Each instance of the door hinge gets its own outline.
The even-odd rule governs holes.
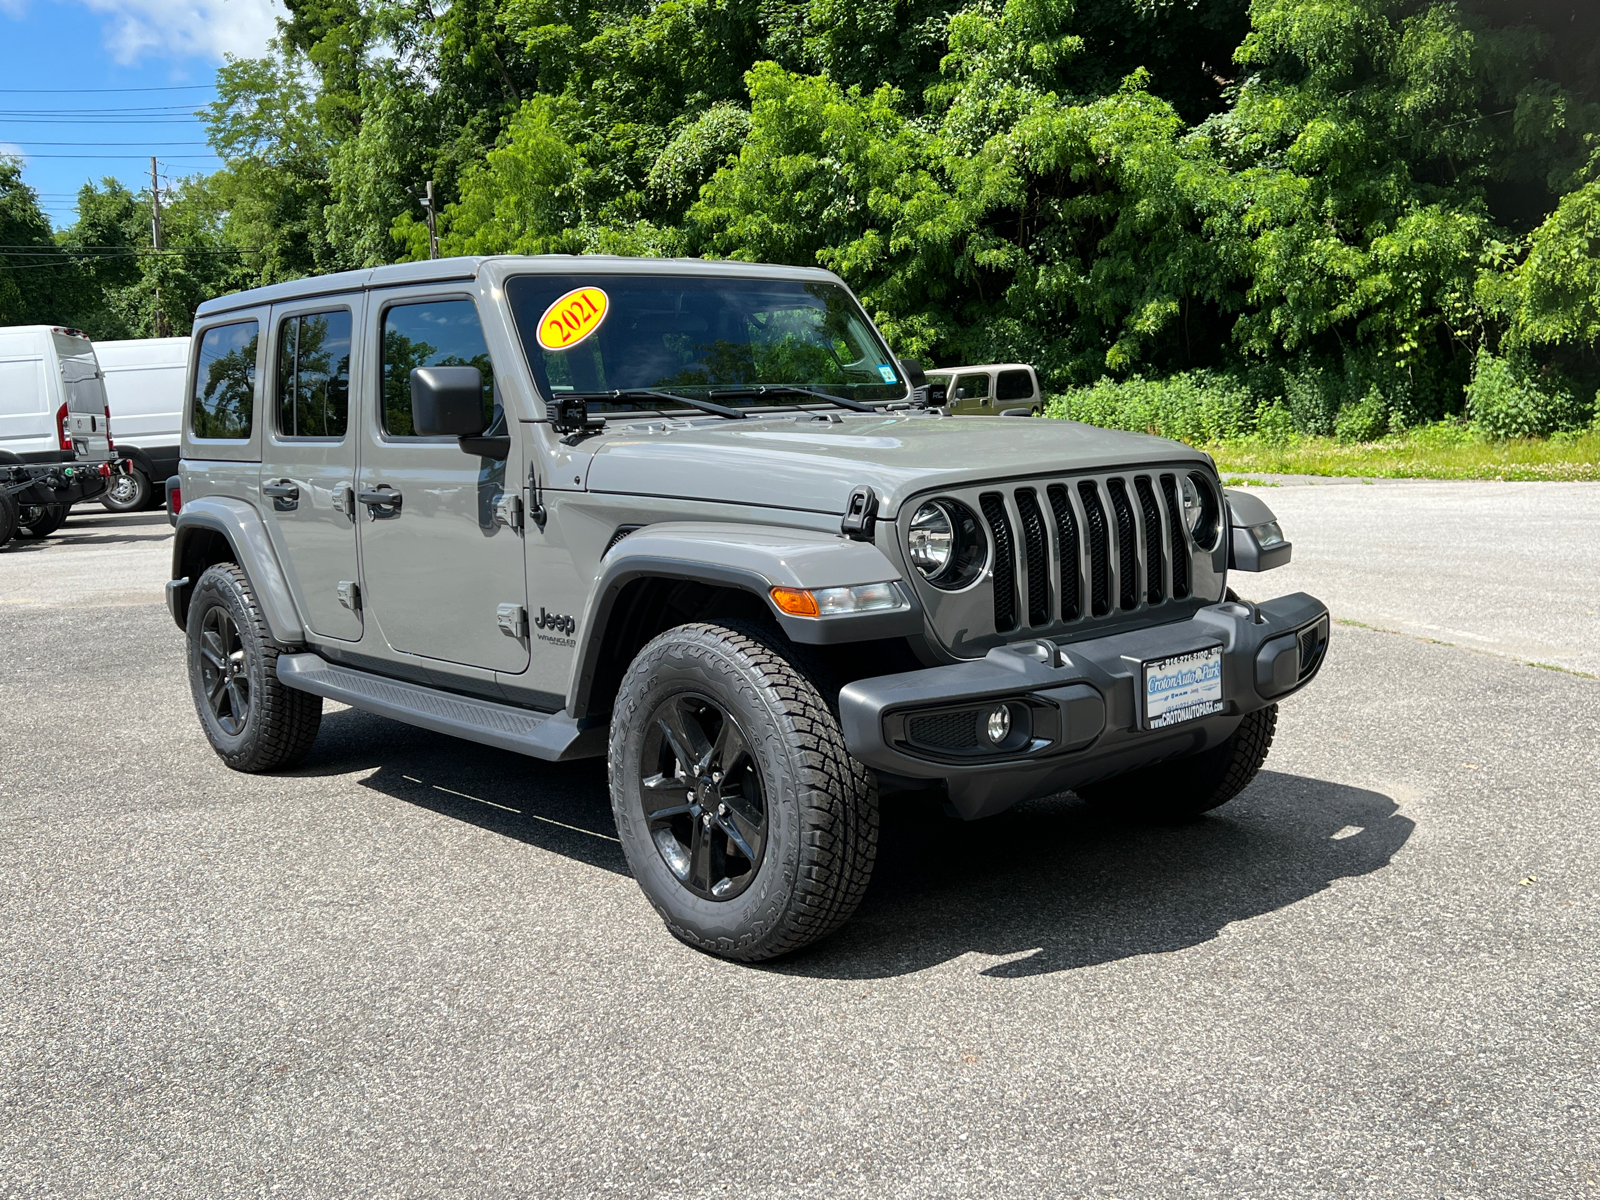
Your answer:
[[[523,522],[523,506],[520,496],[502,493],[497,496],[494,505],[494,519],[499,524],[515,530],[521,530]]]
[[[339,603],[351,611],[359,613],[361,605],[360,591],[357,583],[350,581],[340,581],[337,585],[336,592]]]
[[[497,609],[497,622],[502,632],[509,636],[520,639],[527,635],[527,618],[526,609],[521,604],[500,604]]]

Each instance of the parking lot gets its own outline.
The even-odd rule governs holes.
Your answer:
[[[799,955],[757,968],[706,957],[672,941],[628,875],[611,824],[602,764],[551,766],[330,705],[313,755],[295,771],[261,778],[230,773],[208,749],[189,700],[180,635],[161,601],[171,537],[165,516],[80,512],[53,538],[0,551],[0,1197],[184,1196],[451,1197],[1600,1196],[1600,485],[1395,483],[1284,486],[1262,492],[1297,545],[1291,567],[1234,584],[1256,599],[1302,588],[1324,598],[1340,622],[1318,683],[1285,705],[1267,769],[1240,798],[1206,819],[1174,829],[1120,825],[1065,794],[967,825],[918,800],[888,803],[878,871],[863,911],[836,937]]]

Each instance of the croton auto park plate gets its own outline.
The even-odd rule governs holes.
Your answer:
[[[1147,730],[1164,728],[1223,711],[1224,706],[1222,684],[1222,650],[1218,647],[1188,653],[1143,664],[1144,692],[1144,723]]]

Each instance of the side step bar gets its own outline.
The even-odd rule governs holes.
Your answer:
[[[605,755],[608,742],[605,724],[582,727],[565,712],[545,714],[393,679],[330,663],[313,652],[279,655],[276,674],[285,686],[323,696],[390,719],[548,761],[563,761]]]

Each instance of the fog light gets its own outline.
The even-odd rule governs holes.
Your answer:
[[[989,713],[986,723],[986,733],[990,742],[997,746],[1005,741],[1011,730],[1011,718],[1009,707],[1003,705],[996,708]]]

